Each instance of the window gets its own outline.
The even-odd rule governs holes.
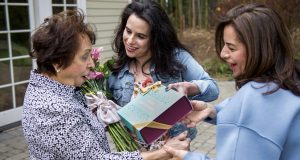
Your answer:
[[[0,0],[0,44],[1,42],[0,51],[0,71],[1,75],[0,82],[0,112],[18,107],[20,107],[23,103],[24,94],[27,86],[30,72],[32,65],[31,61],[28,54],[29,50],[29,40],[31,32],[30,15],[29,8],[29,4],[28,0]]]
[[[0,0],[0,127],[16,122],[21,120],[22,107],[24,96],[30,74],[30,70],[36,66],[36,64],[32,62],[28,54],[30,49],[29,42],[31,33],[43,22],[45,18],[50,16],[54,13],[68,9],[81,8],[85,13],[86,7],[86,0],[10,0]]]
[[[52,8],[53,14],[59,13],[59,12],[67,10],[72,10],[77,8],[77,0],[52,0]]]

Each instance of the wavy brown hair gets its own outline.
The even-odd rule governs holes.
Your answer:
[[[37,67],[38,72],[42,73],[46,73],[50,75],[56,75],[55,69],[53,66],[55,63],[58,67],[63,69],[67,67],[71,64],[80,45],[80,36],[87,35],[92,43],[94,45],[96,37],[92,27],[88,24],[84,22],[84,13],[80,10],[68,10],[59,13],[49,18],[46,18],[42,24],[36,30],[31,38],[32,44],[32,50],[30,54],[31,58],[36,58],[38,69]]]
[[[264,82],[273,82],[277,84],[277,87],[265,93],[266,94],[270,94],[276,91],[280,88],[289,90],[296,95],[300,95],[299,71],[299,62],[295,60],[295,53],[292,40],[289,31],[278,13],[272,9],[262,4],[248,4],[244,5],[242,4],[231,9],[221,21],[217,27],[215,38],[215,42],[217,54],[221,59],[220,54],[224,44],[223,38],[224,28],[229,25],[234,28],[240,42],[244,44],[246,48],[246,61],[244,73],[236,78],[236,87],[240,88],[249,81]]]

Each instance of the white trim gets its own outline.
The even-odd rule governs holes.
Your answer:
[[[32,22],[31,28],[31,34],[33,34],[35,29],[39,27],[44,21],[44,19],[52,15],[52,0],[34,0],[32,3],[30,10],[30,13],[35,13],[33,14],[32,14],[32,18],[30,18],[30,22]],[[35,69],[36,65],[37,67],[36,61],[32,61],[32,68]]]
[[[11,82],[7,84],[2,84],[0,85],[0,89],[4,88],[8,88],[11,92],[12,96],[11,97],[12,106],[7,106],[11,108],[10,109],[3,111],[0,112],[0,127],[13,123],[14,123],[21,120],[22,116],[22,112],[23,108],[18,106],[15,105],[17,105],[16,98],[16,85],[29,83],[27,82],[30,80],[26,80],[20,81],[15,82],[13,60],[18,59],[29,58],[29,55],[25,55],[17,56],[13,57],[12,49],[11,34],[14,33],[23,33],[31,32],[35,27],[35,21],[34,16],[36,15],[34,11],[34,2],[38,1],[36,0],[28,0],[28,2],[24,3],[7,3],[7,0],[5,0],[5,3],[1,3],[1,5],[3,4],[6,8],[5,12],[6,22],[6,29],[5,31],[1,31],[2,34],[9,35],[7,36],[8,52],[8,57],[2,58],[0,58],[0,61],[10,61],[9,68]],[[8,13],[8,8],[10,5],[15,6],[28,6],[28,10],[25,11],[29,13],[29,19],[28,19],[30,26],[27,27],[29,28],[16,30],[11,30],[10,25],[10,21]],[[45,0],[43,0],[43,3],[45,3]]]
[[[77,0],[77,8],[83,9],[82,10],[84,13],[85,16],[87,12],[86,10],[87,6],[86,8],[86,0]],[[85,20],[87,20],[86,18]]]
[[[34,7],[35,28],[36,28],[45,21],[44,20],[44,19],[52,15],[52,1],[50,0],[34,0]]]
[[[37,69],[38,67],[37,66],[37,62],[36,58],[32,58],[32,69]]]
[[[29,5],[25,3],[27,2],[21,3],[16,3],[8,2],[5,4],[9,5],[18,6],[27,6]]]
[[[29,15],[30,19],[29,17],[30,23],[30,31],[32,34],[32,32],[35,28],[35,22],[34,15],[36,15],[34,11],[34,4],[33,0],[29,0],[29,13],[30,17]]]
[[[6,33],[19,33],[28,32],[32,31],[29,29],[18,29],[20,30],[6,31],[8,30],[4,31],[0,31],[1,34]]]
[[[64,7],[64,10],[66,10],[66,7],[78,7],[78,5],[76,4],[65,4],[67,5],[61,4],[52,4],[52,7]]]
[[[9,61],[11,59],[13,60],[18,59],[29,58],[29,55],[20,55],[22,56],[17,56],[10,58],[11,57],[5,58],[0,58],[0,62],[5,61]]]
[[[14,123],[21,120],[22,118],[22,113],[23,107],[18,107],[16,108],[0,112],[1,121],[0,122],[0,127],[3,126],[13,123]]]
[[[64,8],[63,10],[66,11],[66,0],[63,0],[63,4],[65,5],[63,7]],[[53,4],[52,4],[53,5]],[[53,6],[52,6],[53,7]]]
[[[25,81],[20,81],[13,83],[5,84],[0,86],[0,90],[2,88],[8,87],[11,87],[15,85],[17,85],[24,84],[29,82],[29,80],[23,80]]]
[[[11,83],[9,84],[13,84],[15,82],[14,77],[13,61],[12,58],[13,57],[12,52],[11,34],[10,24],[10,20],[8,10],[8,6],[9,6],[7,3],[6,8],[6,15],[5,15],[7,19],[7,28],[8,34],[7,32],[8,38],[7,36],[8,45],[8,49],[9,57],[8,55],[9,60],[7,61],[9,61],[9,65],[10,73]],[[11,86],[12,100],[12,110],[16,108],[16,104],[15,100],[16,102],[15,91],[15,86],[13,85]]]

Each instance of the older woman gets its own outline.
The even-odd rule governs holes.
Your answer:
[[[89,25],[84,22],[84,16],[81,12],[75,11],[66,11],[53,16],[45,21],[32,36],[33,51],[30,56],[36,58],[38,68],[32,71],[30,77],[30,81],[25,95],[22,125],[23,125],[25,137],[29,146],[30,157],[34,159],[134,159],[163,159],[171,157],[162,149],[151,152],[140,153],[139,151],[131,152],[123,152],[111,153],[109,147],[103,123],[99,122],[89,109],[85,104],[85,100],[81,92],[76,87],[80,86],[85,82],[86,78],[94,64],[90,55],[92,45],[95,41],[95,34]],[[187,148],[187,141],[180,141],[173,139],[166,144],[173,144],[179,142],[183,148]]]

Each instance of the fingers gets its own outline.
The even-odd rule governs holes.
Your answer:
[[[174,84],[169,84],[167,87],[168,90],[173,89],[177,91],[178,85],[177,83],[172,83]]]
[[[169,89],[173,89],[178,92],[186,96],[187,96],[188,92],[188,85],[187,87],[186,82],[179,82],[177,83],[169,84],[167,88]]]
[[[186,139],[181,141],[177,140],[173,138],[173,139],[168,140],[167,142],[164,146],[172,147],[173,149],[182,150],[189,150],[190,140],[189,138]]]
[[[185,124],[187,124],[191,123],[191,120],[186,117],[185,117],[181,119],[181,122]]]
[[[200,111],[201,111],[207,108],[208,106],[208,104],[206,102],[202,101],[192,100],[191,103],[193,107],[193,110]]]
[[[186,117],[182,119],[181,122],[187,125],[188,128],[196,127],[196,123],[192,121],[187,117]]]
[[[194,125],[205,119],[209,116],[209,112],[206,112],[205,110],[203,111],[195,111],[191,113],[187,116],[187,120],[188,119],[192,122],[188,124],[193,125]]]
[[[170,154],[175,155],[176,154],[176,150],[173,148],[165,145],[164,144],[163,149]]]
[[[182,150],[174,149],[174,148],[167,146],[162,147],[164,148],[164,150],[170,154],[171,154],[175,157],[181,159],[185,158],[184,157],[188,152],[184,150]]]
[[[198,122],[202,121],[208,117],[214,118],[216,114],[216,112],[214,108],[213,107],[209,107],[208,103],[204,102],[205,101],[200,101],[192,100],[191,103],[193,107],[193,110],[181,120],[184,123],[189,127],[195,127]]]
[[[191,140],[189,138],[185,138],[187,137],[187,133],[189,132],[185,131],[183,132],[177,136],[173,138],[168,139],[166,142],[165,146],[174,147],[172,148],[186,150],[190,147],[189,146]]]
[[[174,138],[178,140],[185,140],[188,133],[188,131],[185,131],[183,132],[177,136],[175,137]]]
[[[197,123],[193,122],[190,123],[186,125],[188,126],[186,127],[191,128],[196,127]]]

